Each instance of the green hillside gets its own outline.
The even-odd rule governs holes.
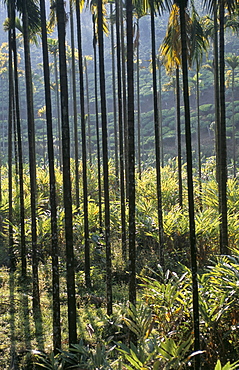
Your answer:
[[[150,21],[149,16],[144,16],[139,20],[140,34],[139,55],[140,65],[139,80],[141,143],[143,160],[153,162],[154,130],[152,84],[152,77],[150,60],[151,56],[150,37]],[[214,112],[213,74],[202,66],[200,73],[200,116],[202,155],[206,157],[214,154],[214,137],[213,122],[215,121]],[[162,117],[163,151],[166,160],[177,155],[175,121],[175,113],[174,74],[167,75],[164,67],[161,67],[162,78],[160,83],[162,87],[161,95]],[[41,161],[45,150],[44,137],[46,133],[46,125],[43,112],[40,118],[39,111],[45,106],[44,95],[42,60],[42,53],[40,37],[38,46],[31,45],[31,55],[34,91],[34,105],[36,124],[36,148],[38,155],[38,160]],[[90,24],[91,17],[87,9],[82,16],[82,26],[83,54],[92,58],[87,62],[89,85],[91,140],[92,150],[96,154],[95,109],[94,84],[92,37],[92,28]],[[105,39],[106,96],[107,100],[109,143],[111,156],[113,155],[115,143],[114,138],[114,124],[112,82],[112,55],[110,43],[110,34]],[[1,122],[1,145],[3,162],[7,159],[6,149],[7,145],[8,95],[7,70],[3,67],[0,81],[1,87],[1,108],[0,112]],[[28,155],[27,144],[26,105],[23,48],[21,40],[18,47],[19,61],[19,77],[21,108],[22,129],[24,144],[24,153],[26,161]],[[196,151],[196,143],[197,119],[195,93],[195,70],[189,70],[190,83],[191,118],[193,141],[193,150]],[[226,99],[227,130],[229,153],[228,157],[229,163],[231,158],[230,143],[232,128],[232,101],[231,80],[227,79]],[[158,49],[165,35],[167,20],[166,14],[161,17],[156,17],[156,39]],[[238,37],[227,31],[225,45],[227,54],[238,52]],[[55,91],[52,90],[53,113],[55,124],[55,143],[58,143],[57,128],[57,112]],[[235,69],[235,101],[239,100],[238,73]],[[55,90],[55,84],[53,60],[54,56],[50,55],[51,69],[51,83]],[[73,111],[70,74],[69,77],[69,87],[70,115]],[[135,84],[135,125],[137,134],[137,93]],[[184,111],[182,105],[181,112],[182,134],[184,130]],[[79,103],[79,78],[77,73],[77,100]],[[1,32],[2,42],[6,42],[7,33]],[[80,110],[78,105],[78,114],[79,136],[80,138]],[[0,22],[2,23],[5,17],[2,6]],[[70,33],[68,24],[67,37],[70,46]],[[7,53],[7,48],[3,44],[1,53]],[[236,111],[235,122],[237,126],[238,119]],[[71,63],[70,58],[68,64],[70,73]],[[209,64],[205,58],[203,65]],[[55,31],[51,37],[56,37]],[[8,54],[3,54],[6,60]],[[235,106],[239,106],[236,101]]]

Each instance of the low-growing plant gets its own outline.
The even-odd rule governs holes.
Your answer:
[[[146,276],[141,277],[142,282],[141,286],[143,287],[142,297],[152,309],[155,316],[155,322],[157,325],[157,330],[161,333],[162,337],[167,335],[169,333],[179,340],[182,337],[187,337],[191,331],[192,319],[191,315],[192,303],[191,283],[189,270],[180,275],[174,272],[167,270],[165,274],[159,265],[157,272],[153,271],[154,277]]]
[[[239,277],[238,268],[239,262],[238,257],[232,256],[220,256],[207,267],[207,272],[199,276],[199,284],[200,312],[202,317],[201,324],[202,341],[207,363],[212,365],[216,360],[219,352],[221,361],[227,362],[229,352],[231,361],[237,360],[239,352],[238,341],[238,313],[239,291],[238,283]]]
[[[223,366],[222,365],[220,360],[218,360],[216,365],[214,369],[215,370],[237,370],[239,367],[239,361],[235,361],[237,362],[231,364],[229,361]]]
[[[72,345],[70,351],[61,351],[56,355],[52,352],[48,355],[42,352],[36,351],[32,352],[35,358],[34,362],[37,367],[49,370],[71,369],[98,370],[113,370],[111,363],[111,354],[114,350],[115,346],[108,348],[107,349],[105,345],[97,344],[95,348],[85,345],[82,341],[78,344]]]

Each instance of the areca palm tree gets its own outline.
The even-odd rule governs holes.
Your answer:
[[[24,22],[25,3],[18,2],[20,3],[10,2],[11,4],[11,9],[8,20],[5,21],[4,28],[9,30],[11,34],[11,45],[10,49],[13,51],[14,69],[14,89],[17,130],[18,144],[18,151],[20,199],[20,213],[21,235],[21,250],[22,276],[26,276],[26,255],[25,232],[24,192],[23,179],[23,158],[21,133],[20,112],[19,95],[17,49],[16,42],[16,28],[23,34],[24,42],[25,64],[25,68],[30,67],[29,42],[30,40],[37,41],[35,36],[39,29],[39,11],[35,4],[28,2],[28,8],[31,12],[27,16],[27,21]],[[35,247],[36,249],[36,223],[34,219],[36,212],[33,208],[35,202],[32,198],[31,204],[33,219],[32,228],[34,229],[32,242],[33,250],[32,254],[33,278],[33,294],[35,297],[33,300],[33,308],[39,309],[38,267],[38,265]],[[27,103],[28,109],[28,133],[34,143],[34,127],[32,105],[32,101],[33,97],[31,89],[31,70],[28,69],[27,73],[25,74],[26,78]],[[29,145],[30,168],[34,170],[35,165],[33,162],[32,154],[35,150],[31,144],[31,149]],[[16,11],[15,7],[16,7],[23,19],[22,24],[19,18],[15,18]],[[31,186],[33,186],[34,180],[34,172],[30,171],[31,182]],[[13,93],[10,88],[9,90],[11,94]],[[9,109],[9,114],[11,114],[11,109]],[[9,79],[11,85],[11,79]],[[11,150],[9,147],[9,153]]]
[[[219,3],[219,43],[220,47],[219,52],[219,87],[220,104],[219,139],[219,164],[220,168],[219,175],[219,199],[221,218],[221,224],[220,231],[221,235],[220,242],[220,249],[222,254],[229,254],[228,241],[228,234],[227,211],[227,155],[226,132],[226,123],[225,100],[225,60],[224,49],[225,51],[224,42],[224,26],[225,0],[221,0]]]
[[[40,307],[39,281],[38,274],[37,240],[37,226],[36,222],[37,200],[36,171],[35,139],[35,125],[34,120],[33,97],[31,62],[29,42],[29,21],[31,18],[28,13],[32,11],[37,15],[35,26],[39,29],[39,10],[36,6],[35,3],[24,0],[22,4],[22,14],[23,30],[24,46],[25,68],[26,91],[27,99],[27,109],[28,131],[29,153],[30,178],[31,196],[31,221],[32,243],[32,260],[33,282],[33,307],[34,311],[38,311]]]
[[[32,220],[31,224],[32,236],[32,264],[33,286],[33,307],[34,313],[37,312],[40,307],[39,285],[38,276],[37,240],[36,213],[37,204],[36,199],[36,174],[35,151],[35,131],[33,107],[32,79],[31,66],[30,50],[29,46],[30,38],[34,38],[35,33],[39,31],[39,10],[36,4],[31,1],[24,1],[22,2],[12,3],[12,9],[9,20],[10,23],[9,30],[16,27],[15,16],[15,5],[22,19],[22,25],[18,20],[18,24],[23,35],[24,45],[25,67],[26,92],[27,108],[28,131],[29,151],[30,178],[31,196],[31,216]],[[22,272],[24,276],[26,272],[25,246],[24,225],[24,210],[21,210],[21,233]],[[15,47],[15,31],[13,31],[13,39],[14,59],[15,69],[14,73],[15,79],[15,93],[18,94],[17,71],[17,67]],[[19,100],[15,98],[17,113],[18,136],[19,146],[19,151],[21,151],[20,134]],[[23,180],[20,180],[21,203],[21,207],[24,208],[23,195]],[[22,176],[22,163],[19,162],[20,176]]]
[[[83,69],[82,44],[81,35],[81,24],[80,5],[79,0],[76,0],[76,15],[78,34],[78,50],[79,56],[78,60],[79,64],[80,88],[81,117],[81,126],[82,148],[82,155],[83,177],[83,196],[84,218],[84,228],[85,250],[85,278],[86,284],[89,288],[91,284],[90,273],[90,259],[89,236],[88,213],[88,201],[87,178],[87,155],[86,134],[84,98],[84,92]]]
[[[94,77],[95,99],[95,105],[96,125],[97,147],[97,159],[98,181],[98,193],[99,215],[99,220],[100,232],[102,232],[103,223],[102,220],[102,208],[101,179],[101,166],[100,145],[100,138],[99,127],[98,96],[98,89],[97,68],[97,52],[96,48],[97,44],[96,27],[95,20],[95,15],[93,12],[92,16],[93,30],[93,40],[94,62]]]
[[[139,57],[139,39],[140,35],[139,26],[139,14],[137,17],[137,21],[136,25],[137,29],[136,31],[137,33],[136,52],[136,61],[137,65],[136,70],[136,76],[137,96],[137,145],[138,169],[139,179],[141,179],[142,166],[141,165],[141,121],[140,116],[141,118],[140,105],[140,84],[139,86],[140,78],[139,74],[140,76],[139,70],[140,72],[139,64],[140,66]]]
[[[175,3],[172,7],[169,18],[167,30],[166,35],[160,47],[160,52],[164,59],[164,64],[168,73],[172,73],[175,68],[176,82],[176,122],[177,132],[178,168],[179,190],[179,203],[181,207],[183,202],[182,197],[182,166],[181,143],[181,133],[180,110],[180,96],[179,73],[179,68],[181,64],[181,39],[180,34],[179,13],[179,9]]]
[[[126,66],[125,45],[125,41],[124,20],[123,1],[119,1],[119,10],[120,30],[121,58],[122,80],[122,96],[123,102],[122,106],[123,116],[123,120],[124,142],[124,158],[125,164],[124,162],[125,176],[126,197],[128,200],[128,156],[127,152],[128,148],[128,139],[127,118],[127,104],[126,71]]]
[[[220,250],[221,254],[229,254],[228,237],[227,210],[227,155],[226,132],[225,98],[225,72],[224,39],[225,17],[225,7],[227,8],[229,15],[233,15],[237,6],[237,2],[234,0],[208,0],[204,2],[208,8],[209,12],[213,14],[214,22],[214,60],[216,103],[216,145],[218,154],[217,157],[217,175],[219,195],[219,211],[221,216],[220,229]],[[218,51],[218,46],[217,42],[218,38],[218,18],[219,20],[219,54]]]
[[[62,167],[62,151],[61,132],[61,122],[60,109],[59,90],[58,71],[57,61],[58,47],[58,40],[56,39],[48,38],[48,48],[49,52],[53,55],[54,60],[54,64],[55,84],[54,88],[56,100],[57,123],[58,136],[59,148],[59,163],[61,169]]]
[[[119,154],[120,176],[120,192],[121,214],[121,231],[122,253],[123,259],[126,260],[127,254],[126,231],[126,227],[125,194],[125,185],[124,181],[125,177],[124,172],[124,151],[123,146],[124,148],[123,133],[123,117],[122,94],[122,78],[121,57],[121,53],[120,32],[119,15],[120,11],[119,4],[119,0],[116,0],[116,33],[117,55],[117,75],[118,97],[118,109],[119,131]]]
[[[183,91],[184,99],[185,121],[186,144],[187,162],[188,195],[189,212],[190,232],[191,259],[193,294],[194,329],[194,345],[195,351],[198,351],[200,347],[199,328],[199,316],[198,293],[197,273],[196,242],[195,230],[194,209],[193,183],[192,170],[192,158],[191,139],[190,114],[188,80],[188,66],[192,60],[192,49],[198,51],[199,47],[201,44],[201,34],[199,25],[196,18],[192,20],[189,16],[187,9],[187,1],[175,1],[170,17],[172,17],[162,49],[163,53],[172,57],[173,55],[179,66],[181,61],[183,76]],[[195,362],[195,368],[200,369],[200,359],[197,355]],[[172,40],[175,47],[171,50]],[[193,28],[193,20],[194,20],[196,27]],[[195,33],[198,37],[193,37]],[[171,44],[167,41],[171,40]],[[177,82],[178,80],[178,72],[177,74]]]
[[[181,131],[180,106],[180,81],[179,70],[179,66],[177,66],[176,69],[175,89],[176,95],[176,118],[177,122],[176,124],[177,134],[177,138],[178,158],[178,169],[179,189],[179,204],[182,209],[183,203],[183,199],[182,178],[182,152],[181,135]]]
[[[199,318],[199,305],[198,292],[197,269],[197,260],[196,237],[195,230],[194,207],[193,181],[192,170],[192,157],[191,138],[190,115],[189,93],[188,82],[188,58],[187,41],[186,18],[186,10],[188,2],[185,0],[183,1],[175,1],[175,3],[179,8],[180,22],[180,26],[182,58],[183,87],[184,106],[185,116],[185,124],[186,146],[187,168],[188,197],[189,214],[190,236],[191,260],[192,281],[193,291],[193,308],[194,330],[194,347],[195,351],[200,351],[200,341]],[[200,358],[198,354],[195,359],[195,369],[200,370]]]
[[[67,286],[68,308],[68,322],[69,344],[71,345],[77,342],[76,313],[75,279],[74,262],[73,239],[72,205],[71,183],[70,174],[70,140],[69,125],[68,102],[68,94],[67,71],[66,59],[65,38],[65,31],[66,17],[63,0],[57,0],[56,5],[57,23],[59,46],[59,51],[60,77],[61,99],[62,134],[63,173],[63,185],[64,199],[65,221],[66,260],[67,274]]]
[[[150,3],[151,27],[151,33],[152,41],[151,39],[152,47],[152,58],[153,80],[153,89],[154,111],[154,115],[155,137],[155,144],[156,162],[157,184],[157,200],[158,214],[159,236],[159,258],[161,266],[164,268],[164,244],[163,237],[164,239],[163,230],[163,220],[162,205],[161,182],[161,174],[160,165],[161,167],[160,158],[160,134],[159,125],[158,96],[157,91],[156,62],[155,39],[155,29],[154,18],[155,14],[154,8],[154,4],[153,0],[151,0]]]
[[[9,85],[8,120],[8,198],[9,208],[8,212],[9,226],[9,253],[10,267],[13,272],[15,269],[16,261],[15,263],[14,253],[13,230],[13,221],[12,217],[13,213],[13,203],[12,180],[12,138],[13,116],[13,74],[12,51],[12,31],[11,26],[8,31],[9,56],[8,60],[9,62],[8,72],[9,80]],[[12,5],[11,3],[8,3],[8,13],[9,19],[11,19]]]
[[[110,315],[112,314],[112,268],[111,255],[110,232],[110,208],[109,197],[108,158],[108,139],[107,126],[106,103],[105,78],[104,59],[104,50],[103,27],[103,9],[102,0],[98,0],[98,31],[99,53],[99,60],[100,82],[101,107],[102,127],[102,133],[103,155],[103,166],[104,188],[105,219],[105,233],[106,255],[106,259],[107,293],[107,314]]]
[[[15,94],[16,114],[17,136],[18,161],[19,171],[19,186],[20,208],[20,214],[21,236],[21,258],[22,276],[25,277],[26,275],[26,253],[25,230],[25,222],[24,199],[24,194],[23,171],[23,161],[21,129],[20,114],[19,90],[18,73],[17,51],[16,40],[16,30],[13,24],[13,32],[12,43],[13,47],[14,69],[14,82]],[[15,19],[15,15],[13,13],[13,20]]]
[[[118,145],[118,131],[117,122],[116,101],[116,97],[115,68],[115,55],[114,34],[113,13],[113,5],[114,4],[110,3],[110,9],[111,29],[111,43],[112,63],[112,87],[113,103],[113,107],[114,127],[114,143],[115,149],[114,153],[115,161],[115,172],[117,187],[118,189],[119,183],[119,176]]]
[[[50,79],[49,62],[47,42],[46,21],[45,0],[40,0],[41,21],[42,39],[43,59],[45,94],[46,111],[47,129],[47,140],[48,150],[49,166],[50,188],[51,219],[52,247],[52,275],[53,297],[53,344],[54,352],[57,353],[61,347],[61,335],[60,312],[60,301],[59,292],[60,286],[59,282],[58,249],[57,209],[56,196],[56,185],[54,163],[53,131],[52,118],[51,92],[50,87]]]
[[[218,30],[217,3],[216,1],[212,3],[212,8],[211,10],[213,14],[213,23],[209,17],[205,17],[204,22],[204,27],[207,35],[212,38],[213,42],[213,61],[203,66],[212,72],[214,76],[214,91],[215,113],[215,144],[216,166],[216,173],[218,183],[219,181],[219,123],[220,119],[219,104],[219,68],[218,51],[219,53],[218,46]]]
[[[159,257],[161,265],[164,266],[163,240],[163,230],[162,203],[161,188],[160,151],[161,151],[160,144],[160,136],[159,115],[158,102],[157,81],[156,70],[157,64],[155,42],[155,25],[154,21],[155,13],[155,8],[160,13],[167,9],[169,10],[171,5],[170,1],[156,1],[150,0],[149,2],[145,2],[137,4],[136,9],[137,14],[145,14],[150,11],[151,21],[151,41],[152,45],[151,49],[152,55],[153,84],[153,91],[154,113],[155,142],[156,163],[157,185],[157,196],[159,235]]]
[[[136,307],[136,248],[135,241],[136,243],[135,234],[136,229],[135,220],[135,145],[134,138],[135,134],[134,125],[134,78],[133,55],[133,11],[132,0],[126,0],[126,14],[127,36],[127,97],[128,101],[127,108],[128,115],[127,126],[128,131],[127,140],[128,170],[128,192],[129,214],[129,289],[129,300],[132,305]],[[130,335],[130,342],[136,343],[137,338],[131,330]]]
[[[88,67],[87,60],[89,57],[87,58],[85,55],[84,59],[84,63],[85,81],[86,97],[87,115],[88,141],[88,154],[90,165],[92,165],[92,142],[91,125],[90,108],[89,89]]]
[[[200,207],[202,207],[201,194],[201,150],[200,127],[200,119],[199,104],[200,106],[199,97],[199,73],[202,63],[202,59],[204,54],[207,50],[209,43],[203,28],[201,24],[200,19],[194,7],[193,8],[192,16],[191,35],[190,60],[190,65],[196,64],[196,94],[197,116],[197,122],[198,128],[197,126],[198,146],[198,172],[200,192],[199,198],[200,196]]]
[[[164,166],[164,156],[163,139],[162,122],[163,124],[162,105],[162,71],[163,59],[158,56],[156,65],[157,63],[158,75],[158,108],[159,114],[158,112],[159,118],[159,122],[160,140],[160,152],[161,164],[163,168]]]
[[[80,199],[79,192],[79,164],[78,155],[79,157],[78,148],[78,132],[77,107],[76,86],[76,72],[75,74],[76,69],[75,52],[74,27],[73,16],[73,7],[72,0],[70,0],[70,18],[71,40],[71,57],[72,79],[72,86],[73,108],[73,115],[74,125],[73,123],[74,131],[74,148],[75,170],[75,180],[76,202],[76,207],[79,208],[79,197]]]

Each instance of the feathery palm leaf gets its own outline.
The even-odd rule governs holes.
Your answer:
[[[214,24],[213,19],[209,16],[211,15],[206,15],[201,18],[201,22],[200,22],[204,30],[205,36],[206,38],[209,37],[212,39],[214,38]],[[238,16],[236,13],[230,14],[231,13],[227,13],[225,16],[225,28],[230,28],[233,32],[238,34],[239,27]]]
[[[96,36],[98,33],[98,1],[96,0],[90,0],[92,1],[87,0],[86,7],[89,7],[91,11],[95,18],[95,20]],[[102,3],[102,21],[103,31],[107,36],[109,33],[109,29],[108,29],[106,16],[107,14],[106,5],[107,1],[105,0]]]
[[[139,18],[140,18],[145,15],[148,14],[148,10],[147,9],[145,10],[144,4],[145,3],[140,0],[135,0],[133,1],[134,9],[134,13],[138,19]]]
[[[179,10],[178,6],[174,4],[171,11],[168,22],[168,26],[166,35],[161,45],[160,50],[161,55],[165,57],[165,66],[168,71],[170,69],[181,64],[181,42],[180,31],[179,14]]]
[[[215,5],[219,8],[219,6],[218,6],[220,2],[219,0],[215,1],[216,0],[204,0],[203,6],[211,13],[213,13],[213,12]],[[236,11],[237,7],[237,0],[225,0],[225,6],[230,14],[232,14]]]
[[[171,10],[168,22],[168,26],[166,35],[161,45],[160,50],[161,55],[165,57],[165,66],[167,70],[169,70],[181,64],[181,56],[182,52],[181,47],[180,21],[179,16],[179,9],[178,5],[174,4]],[[187,32],[187,47],[188,55],[190,55],[191,45],[192,21],[189,15],[188,11],[185,11],[186,22]]]
[[[230,28],[232,31],[238,35],[239,27],[238,15],[233,15],[235,14],[228,16],[226,14],[225,19],[225,26],[226,28]]]
[[[172,7],[172,1],[170,0],[156,0],[153,2],[153,6],[155,10],[155,12],[157,11],[159,15],[162,15],[163,12],[168,11],[170,12]],[[142,4],[144,12],[145,14],[149,13],[151,6],[151,1],[149,0],[143,0]],[[132,2],[136,8],[138,5],[138,0]]]
[[[36,33],[40,32],[40,12],[38,2],[33,0],[26,0],[26,5],[28,13],[28,21],[30,33]],[[18,0],[16,2],[16,9],[20,14],[22,16],[23,9],[23,5],[22,1]]]
[[[225,60],[226,62],[229,66],[233,70],[239,66],[239,56],[235,55],[236,54],[232,54],[229,56],[225,57]]]
[[[202,62],[203,54],[207,50],[209,43],[203,28],[202,25],[200,18],[195,9],[193,9],[192,17],[191,32],[191,47],[190,49],[191,53],[189,61],[192,65],[196,60],[197,66],[200,66]]]
[[[47,43],[48,45],[48,49],[51,54],[56,54],[58,51],[59,46],[58,44],[58,40],[56,39],[48,38]]]
[[[30,28],[29,26],[29,41],[37,46],[38,46],[38,41],[37,34],[39,34],[40,29]],[[15,28],[21,33],[18,35],[22,40],[23,30],[23,26],[21,21],[17,16],[15,19]],[[11,20],[8,18],[6,18],[3,24],[4,31],[8,31],[12,26],[11,24]]]

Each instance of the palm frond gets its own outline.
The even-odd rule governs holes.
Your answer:
[[[91,11],[92,14],[94,14],[95,18],[96,34],[98,34],[98,1],[96,0],[90,0],[92,1],[87,0],[86,7],[89,7]],[[109,34],[109,30],[108,28],[106,15],[107,15],[106,5],[106,1],[104,0],[102,4],[102,9],[103,15],[102,13],[103,28],[103,32],[107,35]]]
[[[225,18],[225,28],[229,28],[231,30],[235,33],[238,34],[239,30],[239,23],[237,14],[235,17],[235,15],[231,16],[232,15],[226,15]]]
[[[201,23],[200,18],[195,10],[194,10],[192,14],[191,33],[191,37],[190,56],[189,61],[191,65],[195,62],[197,63],[197,67],[201,65],[204,52],[206,52],[209,45],[208,38],[207,38]]]
[[[28,19],[29,29],[31,34],[38,33],[40,32],[40,12],[39,7],[37,2],[33,0],[26,0],[27,4],[26,4],[28,15]],[[19,0],[17,0],[16,4],[16,8],[19,13],[22,14],[23,10],[23,5],[21,1]]]
[[[203,2],[203,6],[211,15],[213,12],[213,10],[215,5],[215,1],[213,0],[204,0]]]
[[[173,66],[177,66],[180,65],[181,61],[181,40],[180,31],[179,14],[179,10],[178,5],[174,4],[170,13],[166,35],[160,47],[160,54],[165,57],[165,66],[167,70],[171,69]]]
[[[213,0],[204,0],[203,5],[205,9],[207,9],[210,14],[213,14],[216,6],[216,11],[219,7],[220,1],[218,0],[217,1]],[[232,15],[232,14],[236,12],[237,8],[238,5],[237,0],[225,0],[225,8],[227,9],[228,13]]]

